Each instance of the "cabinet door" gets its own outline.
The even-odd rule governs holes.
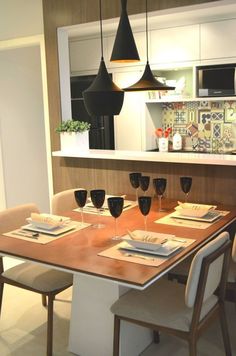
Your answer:
[[[191,26],[187,26],[172,28],[158,30],[154,30],[150,32],[151,41],[150,56],[150,62],[154,64],[157,63],[167,63],[183,61],[199,60],[199,25],[193,25]]]
[[[99,38],[91,38],[93,39],[76,40],[69,42],[70,64],[70,69],[72,73],[77,72],[89,70],[97,70],[99,66],[101,58],[101,43]],[[104,46],[104,59],[106,62],[107,56],[107,42],[105,38],[103,42]]]
[[[235,44],[236,40],[236,18],[231,20],[226,20],[217,22],[207,23],[201,25],[201,59],[209,59],[231,57],[236,57],[236,48]]]
[[[124,101],[122,109],[119,115],[115,117],[114,121],[115,133],[115,148],[118,150],[142,150],[142,112],[142,108],[144,104],[144,99],[139,97],[144,93],[132,92],[126,92],[124,97]],[[138,72],[129,72],[115,73],[114,77],[114,81],[119,87],[123,88],[128,86],[132,84],[138,80],[142,76],[142,71]]]

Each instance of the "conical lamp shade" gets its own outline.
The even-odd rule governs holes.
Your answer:
[[[122,10],[118,27],[111,57],[110,61],[119,62],[123,63],[124,62],[134,62],[140,60],[139,56],[132,31],[128,17],[127,11],[126,10],[127,0],[121,0]]]
[[[155,78],[150,68],[150,66],[148,62],[146,64],[145,70],[142,76],[139,81],[129,87],[122,89],[125,91],[146,91],[151,90],[149,91],[156,90],[173,90],[176,88],[174,87],[170,87],[160,82],[156,79]]]
[[[97,75],[90,87],[83,92],[84,103],[87,111],[92,116],[118,115],[120,112],[123,104],[124,96],[124,91],[115,85],[111,79],[107,71],[104,61],[102,56],[101,60],[99,70]]]

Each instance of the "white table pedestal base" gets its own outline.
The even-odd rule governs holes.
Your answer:
[[[113,352],[113,325],[114,319],[113,315],[110,311],[110,306],[122,295],[129,289],[112,282],[86,275],[74,275],[73,290],[72,304],[70,328],[69,347],[69,351],[81,356],[112,356]],[[142,352],[152,341],[153,334],[151,330],[125,322],[121,322],[121,335],[120,356],[136,356]]]

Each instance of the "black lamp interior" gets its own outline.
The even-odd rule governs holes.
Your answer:
[[[149,64],[148,35],[148,21],[147,12],[148,14],[147,5],[147,0],[146,1],[146,50],[147,60],[144,72],[142,76],[139,80],[139,81],[132,85],[126,88],[124,88],[124,91],[148,91],[152,90],[152,91],[156,90],[161,91],[174,90],[175,88],[176,87],[171,87],[164,84],[157,80],[154,76],[152,72]]]
[[[124,91],[114,84],[109,75],[104,61],[103,54],[103,43],[102,20],[102,11],[101,0],[99,0],[100,20],[101,51],[101,60],[99,70],[97,75],[92,84],[83,93],[84,102],[86,109],[91,116],[118,115],[122,107],[124,98]]]
[[[136,62],[140,60],[139,56],[132,31],[128,17],[127,10],[126,11],[127,4],[127,0],[121,0],[121,4],[122,8],[120,19],[112,52],[110,61],[123,63],[128,62]]]

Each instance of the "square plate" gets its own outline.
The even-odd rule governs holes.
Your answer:
[[[180,219],[191,220],[198,221],[209,222],[213,222],[218,219],[222,216],[221,212],[216,210],[211,210],[207,212],[207,214],[201,217],[196,217],[181,215],[177,212],[172,215],[171,217]]]
[[[61,226],[55,229],[51,230],[39,228],[34,226],[30,224],[22,226],[21,229],[23,229],[36,232],[40,232],[44,234],[56,236],[67,232],[76,228],[77,227],[73,222],[72,224],[68,224],[65,226]]]
[[[143,250],[146,250],[155,251],[161,247],[163,243],[167,241],[168,237],[170,239],[175,237],[175,235],[166,234],[146,231],[140,230],[136,230],[132,232],[138,238],[136,239],[132,239],[129,235],[129,234],[122,237],[122,240],[127,242],[132,247],[137,249],[139,248]]]
[[[166,257],[170,256],[170,255],[179,250],[183,248],[184,248],[183,243],[176,241],[175,241],[170,240],[165,243],[161,245],[161,247],[154,251],[149,250],[145,249],[137,248],[132,247],[128,242],[124,241],[120,247],[120,249],[135,252],[139,252],[144,254],[149,254]]]

